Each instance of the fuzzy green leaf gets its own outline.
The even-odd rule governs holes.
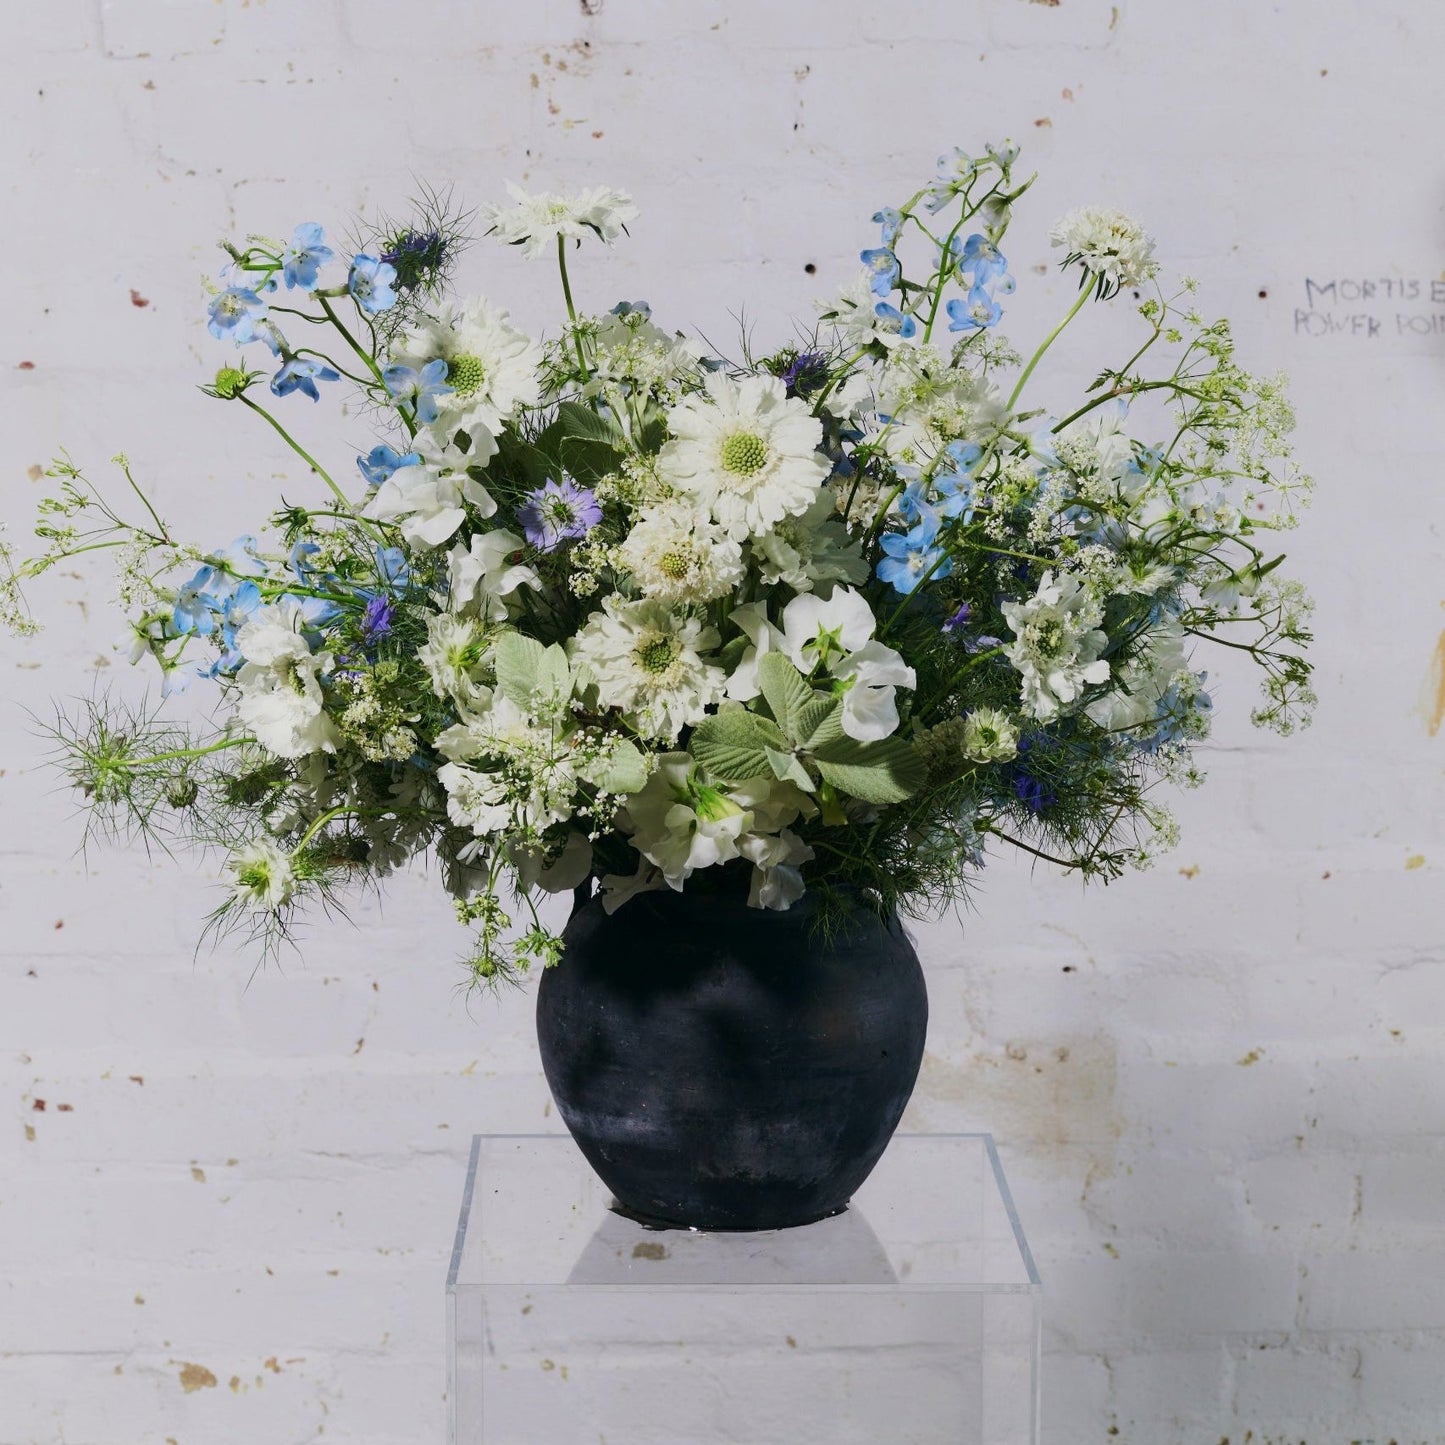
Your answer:
[[[768,763],[774,776],[780,780],[792,782],[805,792],[814,792],[815,783],[794,753],[766,747],[765,751]]]
[[[546,647],[536,640],[516,632],[501,635],[496,645],[496,672],[498,689],[516,705],[531,713],[543,712],[557,707],[570,697],[572,684],[571,670],[565,652],[557,643]]]
[[[866,743],[844,736],[817,749],[814,759],[823,778],[842,791],[866,803],[881,804],[901,802],[912,796],[927,780],[926,764],[913,746],[896,736]]]
[[[645,786],[648,776],[646,760],[642,752],[630,741],[622,740],[616,744],[610,755],[598,760],[586,773],[587,778],[596,786],[614,795],[623,796],[638,792]]]
[[[779,741],[776,728],[765,725],[765,720],[741,707],[730,707],[704,719],[693,731],[689,745],[692,755],[712,776],[724,783],[736,783],[771,773],[765,749]]]
[[[844,736],[841,725],[842,703],[841,698],[815,697],[797,712],[794,721],[794,737],[798,745],[805,750],[816,750]]]
[[[799,711],[814,699],[814,693],[792,662],[780,653],[768,652],[758,659],[757,670],[759,686],[774,716],[787,734],[796,738],[795,719]]]

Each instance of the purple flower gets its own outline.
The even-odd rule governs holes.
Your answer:
[[[370,645],[389,634],[392,628],[395,608],[390,598],[383,594],[376,594],[367,599],[361,623],[361,632],[364,640]]]
[[[960,629],[969,619],[971,615],[971,606],[965,601],[942,623],[942,630],[947,633],[952,633]]]
[[[543,487],[531,493],[526,501],[516,512],[528,542],[542,552],[551,552],[563,541],[580,539],[602,519],[602,511],[592,490],[579,486],[570,478],[564,477],[561,483],[548,479]]]
[[[820,352],[804,351],[798,353],[789,363],[780,376],[788,397],[811,396],[825,385],[829,376],[829,364],[827,356]]]

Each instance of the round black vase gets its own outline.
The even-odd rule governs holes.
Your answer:
[[[589,1162],[626,1211],[643,1220],[715,1230],[779,1229],[808,1223],[841,1210],[878,1161],[897,1125],[919,1073],[927,1020],[927,995],[918,958],[898,922],[856,906],[843,929],[826,938],[817,929],[809,896],[784,913],[753,909],[740,896],[687,891],[638,894],[609,916],[598,898],[580,899],[566,928],[563,960],[543,974],[536,1009],[543,1067],[562,1118]]]

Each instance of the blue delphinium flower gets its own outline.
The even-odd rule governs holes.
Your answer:
[[[874,311],[877,329],[896,334],[905,339],[910,339],[916,334],[917,328],[914,318],[903,314],[896,307],[881,301],[875,304]]]
[[[920,479],[908,483],[898,498],[895,504],[899,514],[911,528],[926,518],[935,516],[935,509],[926,483]]]
[[[216,625],[216,612],[220,609],[221,599],[213,592],[218,580],[225,581],[225,575],[210,565],[203,565],[192,577],[178,588],[173,604],[172,623],[175,633],[182,636],[194,634],[205,636],[213,632]]]
[[[334,252],[324,244],[324,230],[318,223],[300,223],[294,230],[291,242],[282,252],[283,276],[288,289],[298,287],[308,292],[314,290],[318,282],[320,267],[334,258]]]
[[[449,363],[443,358],[435,358],[419,369],[400,364],[388,365],[383,371],[383,381],[398,404],[411,403],[417,420],[427,424],[436,421],[438,414],[437,398],[454,390],[445,384]]]
[[[860,252],[860,258],[871,273],[870,287],[874,295],[887,297],[897,285],[901,276],[901,267],[894,252],[886,247],[865,249]]]
[[[410,584],[410,568],[406,553],[401,547],[377,547],[375,551],[378,578],[387,589],[395,594],[403,593]]]
[[[208,306],[208,331],[218,339],[232,339],[238,346],[258,339],[258,324],[266,318],[267,304],[253,287],[245,286],[230,286],[212,298]]]
[[[901,212],[895,208],[886,207],[873,214],[872,220],[881,226],[881,244],[889,249],[893,247],[901,230],[903,219]]]
[[[925,515],[908,533],[884,533],[879,544],[886,555],[878,562],[876,570],[878,577],[903,595],[911,594],[926,575],[931,579],[946,577],[952,571],[953,560],[941,546],[936,545],[940,522],[936,516]]]
[[[369,315],[375,315],[390,309],[398,300],[394,287],[397,277],[396,269],[390,262],[359,253],[353,259],[348,278],[348,290],[362,310]]]
[[[420,454],[415,452],[399,453],[387,444],[380,444],[372,449],[365,457],[358,456],[357,461],[358,468],[368,483],[379,486],[393,475],[395,471],[407,466],[419,465],[422,460]]]
[[[1007,262],[995,244],[982,234],[974,233],[964,242],[959,257],[959,269],[972,275],[974,284],[978,286],[986,286],[1007,273]]]
[[[975,443],[955,440],[948,443],[943,451],[948,460],[950,472],[970,474],[983,455],[982,447]]]
[[[991,328],[1001,318],[1002,309],[983,287],[976,285],[970,290],[967,299],[953,298],[946,303],[946,311],[950,318],[949,331],[960,331]]]
[[[579,540],[602,519],[602,511],[593,492],[565,476],[560,483],[548,478],[543,487],[529,494],[528,498],[516,512],[528,542],[543,552],[552,551],[565,540]]]
[[[340,379],[339,373],[333,368],[314,359],[292,356],[274,375],[270,384],[271,391],[279,397],[297,390],[315,401],[319,401],[318,381],[336,381]]]
[[[954,473],[935,479],[935,487],[938,494],[937,508],[943,517],[967,522],[971,520],[976,502],[976,480],[965,473]]]

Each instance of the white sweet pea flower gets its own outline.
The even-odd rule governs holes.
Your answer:
[[[896,703],[896,688],[916,686],[916,674],[896,651],[875,640],[871,640],[832,667],[834,678],[848,686],[843,695],[841,725],[846,734],[860,741],[878,741],[895,733],[900,721]]]
[[[501,622],[508,617],[507,598],[521,586],[540,588],[540,579],[532,568],[515,559],[526,550],[524,540],[505,528],[473,535],[465,547],[459,543],[452,547],[448,559],[450,606],[454,613],[479,615],[484,621]]]
[[[814,850],[785,827],[777,835],[749,834],[739,845],[739,853],[754,864],[748,901],[751,907],[783,911],[799,900],[806,890],[799,864],[814,858]]]
[[[338,740],[336,725],[325,711],[320,679],[334,666],[330,652],[313,655],[301,631],[303,616],[296,602],[288,601],[258,608],[236,634],[236,648],[246,659],[236,675],[238,719],[260,745],[280,758],[296,759],[318,751],[335,752]]]
[[[488,518],[496,512],[496,503],[487,490],[465,473],[443,473],[427,463],[399,468],[380,486],[361,514],[372,520],[400,523],[400,529],[409,546],[416,550],[429,550],[441,545],[453,535],[466,519],[468,505],[477,517]]]
[[[610,916],[637,894],[661,890],[667,886],[661,870],[647,857],[640,855],[636,872],[632,875],[605,874],[600,880],[602,905],[606,914]]]
[[[628,796],[621,821],[631,829],[633,846],[660,869],[668,886],[681,892],[685,881],[696,869],[714,866],[739,856],[739,838],[751,829],[755,816],[720,789],[699,781],[695,761],[686,753],[664,753],[657,757],[656,768],[642,791]]]

